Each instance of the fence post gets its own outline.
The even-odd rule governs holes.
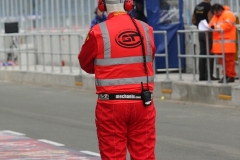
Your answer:
[[[180,40],[180,34],[181,33],[177,32],[177,36],[178,46],[178,55],[179,69],[179,81],[183,81],[182,76],[181,62],[181,53]]]

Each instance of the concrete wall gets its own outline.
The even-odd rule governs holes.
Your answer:
[[[236,85],[236,83],[232,85],[231,84],[225,85],[213,83],[208,84],[204,83],[194,83],[190,81],[184,81],[173,80],[169,81],[155,81],[154,98],[157,99],[173,100],[177,102],[187,102],[200,103],[210,105],[216,105],[236,107],[240,107],[240,85]],[[45,73],[29,71],[18,71],[4,70],[0,70],[0,81],[7,81],[21,83],[28,83],[49,86],[54,86],[76,88],[87,90],[95,91],[95,79],[94,75],[84,74],[69,74],[49,73]]]

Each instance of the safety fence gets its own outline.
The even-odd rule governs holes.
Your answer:
[[[197,30],[179,30],[177,31],[178,49],[178,53],[179,73],[179,81],[183,81],[182,71],[181,64],[181,59],[184,58],[190,58],[192,59],[193,73],[193,77],[192,81],[195,82],[197,82],[196,75],[196,65],[197,59],[202,58],[206,58],[207,62],[207,76],[208,78],[207,83],[213,83],[211,82],[210,69],[210,59],[213,58],[215,59],[215,64],[216,72],[219,72],[219,67],[221,71],[222,69],[222,75],[226,75],[226,67],[224,49],[224,34],[223,30],[218,30],[214,29],[216,30],[203,31]],[[208,37],[210,32],[218,32],[221,34],[222,54],[220,55],[210,55],[209,50],[210,49],[206,49],[206,55],[199,55],[194,53],[194,45],[192,42],[192,50],[191,54],[181,54],[180,37],[181,33],[182,34],[190,33],[190,36],[193,37],[193,34],[196,33],[201,33],[199,32],[204,32],[206,37],[206,48],[209,48],[209,41],[208,43],[209,38]],[[240,60],[239,49],[238,51],[238,59],[236,65],[237,63],[238,70],[237,68],[238,74],[238,79],[240,75]],[[217,59],[219,58],[223,59],[222,64],[223,65],[217,65]],[[240,44],[240,29],[238,29],[238,42],[236,42],[239,46]],[[223,76],[223,84],[226,84],[226,76]],[[239,81],[239,86],[240,84],[240,79]],[[220,73],[215,73],[218,74]]]
[[[72,33],[69,32],[67,33],[58,32],[54,33],[39,33],[34,33],[5,34],[0,34],[0,60],[2,60],[0,63],[0,69],[4,70],[17,70],[39,72],[55,73],[66,74],[80,74],[85,73],[79,68],[78,55],[80,50],[83,43],[85,39],[85,35],[76,32]],[[194,48],[192,43],[192,52],[187,54],[180,54],[180,38],[181,34],[189,34],[193,37],[194,33],[204,32],[197,30],[177,30],[178,48],[178,61],[179,65],[178,72],[179,70],[178,80],[183,81],[184,79],[181,66],[181,59],[191,59],[193,68],[193,73],[190,73],[193,75],[192,82],[199,82],[196,78],[197,72],[196,63],[199,58],[207,58],[208,75],[210,78],[209,66],[209,60],[212,58],[216,59],[219,58],[225,59],[224,54],[220,55],[210,55],[207,49],[207,55],[199,55],[194,53]],[[155,60],[158,58],[165,58],[166,64],[165,69],[166,73],[165,76],[165,80],[171,80],[170,77],[172,73],[169,72],[169,63],[168,65],[169,57],[168,48],[167,31],[154,31],[154,35],[162,35],[165,49],[165,53],[156,53]],[[220,68],[223,69],[223,76],[226,72],[225,67],[225,61],[223,61],[223,67]],[[223,35],[224,34],[222,30],[213,30],[219,32]],[[240,63],[240,54],[238,54],[238,64]],[[240,70],[239,65],[238,66],[238,77],[240,74]],[[238,37],[240,37],[240,31],[238,28]],[[211,79],[209,78],[207,83],[211,83]],[[238,38],[238,44],[240,44],[240,38]],[[222,37],[222,44],[224,43],[224,39]],[[206,36],[208,36],[207,31],[205,31]],[[224,84],[226,84],[226,79],[224,79]],[[222,45],[223,49],[224,51],[224,45]],[[157,75],[155,68],[155,75]],[[159,44],[154,44],[157,46]],[[205,44],[208,45],[208,42]],[[154,63],[154,68],[155,66],[155,62]]]
[[[190,33],[190,35],[192,38],[194,33],[205,32],[206,40],[206,48],[209,48],[209,37],[208,39],[209,34],[208,33],[212,31],[189,30],[179,30],[177,31],[178,47],[178,53],[179,71],[179,80],[181,81],[183,80],[182,75],[181,62],[181,58],[192,58],[193,68],[193,82],[194,82],[198,81],[196,79],[196,59],[201,58],[206,58],[207,60],[207,72],[208,82],[206,83],[210,83],[211,82],[210,75],[210,58],[220,58],[225,59],[224,49],[224,45],[222,45],[222,55],[210,55],[209,50],[210,49],[206,49],[206,55],[198,55],[193,53],[195,52],[190,52],[193,54],[186,55],[182,55],[180,51],[181,51],[180,42],[180,35],[183,34]],[[214,32],[220,32],[222,39],[221,38],[221,43],[224,44],[223,33],[223,31],[221,30],[214,30]],[[225,61],[223,61],[223,75],[225,75],[226,71],[225,66]],[[224,76],[224,83],[226,83],[226,77]],[[192,50],[194,50],[194,45],[192,45]]]
[[[80,72],[78,59],[77,57],[81,47],[85,39],[82,34],[76,33],[21,33],[17,34],[0,34],[0,45],[2,45],[0,52],[0,59],[2,59],[1,65],[1,69],[9,69],[30,71],[43,72],[47,72],[54,73],[52,72],[65,73],[71,73]],[[11,44],[7,48],[6,44]]]

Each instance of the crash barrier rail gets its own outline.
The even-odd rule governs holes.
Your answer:
[[[3,68],[8,69],[9,67],[13,69],[25,70],[29,71],[54,72],[64,73],[83,72],[80,68],[77,56],[82,45],[84,41],[84,37],[78,33],[21,33],[17,34],[0,34],[0,45],[2,45],[0,52],[1,63],[0,67]]]
[[[78,33],[63,33],[51,32],[47,33],[43,32],[37,32],[35,33],[24,33],[4,34],[0,34],[0,46],[2,45],[0,52],[0,68],[7,68],[31,71],[52,72],[67,73],[73,73],[73,66],[75,71],[80,70],[79,72],[82,73],[77,60],[77,56],[84,41],[85,36]],[[165,41],[161,43],[164,44],[165,49],[165,53],[159,53],[155,54],[155,57],[165,57],[166,65],[166,80],[170,80],[169,76],[168,57],[168,52],[167,31],[154,31],[154,35],[163,35]],[[154,70],[156,76],[155,62],[156,58],[154,61]],[[66,71],[66,66],[69,68]]]
[[[199,58],[206,58],[207,60],[207,72],[208,78],[207,83],[211,83],[210,72],[210,58],[215,58],[213,59],[220,58],[225,59],[224,49],[224,45],[222,45],[222,55],[210,55],[208,49],[206,49],[206,55],[198,55],[194,54],[194,44],[192,44],[192,54],[188,55],[185,55],[181,54],[180,40],[180,36],[181,34],[185,34],[187,33],[191,35],[192,38],[194,33],[205,32],[206,38],[206,48],[209,48],[208,33],[213,32],[220,32],[221,36],[221,43],[224,44],[224,40],[223,35],[224,34],[223,30],[211,30],[207,31],[193,30],[178,30],[177,33],[178,49],[178,53],[179,71],[179,81],[183,81],[182,75],[181,60],[183,58],[192,58],[193,68],[193,82],[197,82],[196,77],[196,60]],[[226,75],[226,65],[224,60],[222,65],[223,67],[223,75]],[[223,84],[226,84],[226,78],[227,77],[223,76]]]
[[[167,35],[167,31],[154,31],[153,34],[154,32],[154,36],[161,34],[164,36],[164,42],[165,52],[163,53],[157,53],[155,54],[154,65],[153,63],[154,68],[155,76],[156,74],[156,70],[157,72],[156,67],[156,58],[159,57],[165,57],[166,69],[166,80],[170,80],[169,75],[169,71],[168,56],[168,44]],[[157,46],[156,43],[155,46]]]
[[[83,43],[84,43],[85,36],[78,33],[37,33],[3,34],[0,34],[0,46],[2,45],[0,52],[0,61],[1,63],[0,68],[4,68],[6,69],[10,68],[28,71],[48,72],[53,73],[82,73],[82,70],[80,69],[78,60],[77,56]],[[208,50],[206,56],[199,55],[195,55],[193,51],[191,55],[184,55],[180,54],[180,40],[179,38],[180,34],[189,33],[193,36],[193,33],[202,32],[197,30],[180,30],[177,32],[178,36],[178,48],[179,70],[179,80],[183,80],[182,75],[181,62],[181,58],[192,58],[194,63],[193,76],[193,81],[196,81],[196,72],[195,63],[197,58],[207,58],[208,67],[209,69],[209,58],[224,58],[224,54],[220,56],[214,55],[209,55]],[[164,37],[164,41],[165,53],[155,54],[156,58],[159,57],[165,57],[166,63],[166,80],[170,80],[169,75],[168,54],[167,31],[154,31],[154,35],[162,34]],[[6,43],[9,43],[8,47],[6,47]],[[225,61],[223,61],[223,67],[225,65]],[[224,73],[226,72],[224,67],[223,68]],[[224,33],[220,30],[218,32]],[[206,32],[205,32],[208,37],[207,30]],[[155,73],[156,73],[156,69],[154,68]],[[206,82],[209,83],[210,79]],[[240,53],[239,55],[239,61],[240,59]],[[155,68],[155,60],[154,62],[154,66]],[[226,83],[226,80],[223,81]]]

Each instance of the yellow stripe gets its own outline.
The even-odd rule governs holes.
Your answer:
[[[75,82],[75,85],[78,86],[82,86],[82,82]]]
[[[172,90],[170,89],[162,89],[162,91],[161,89],[162,93],[168,94],[172,94]]]
[[[220,99],[227,100],[231,100],[232,98],[232,96],[219,94],[218,97]]]

